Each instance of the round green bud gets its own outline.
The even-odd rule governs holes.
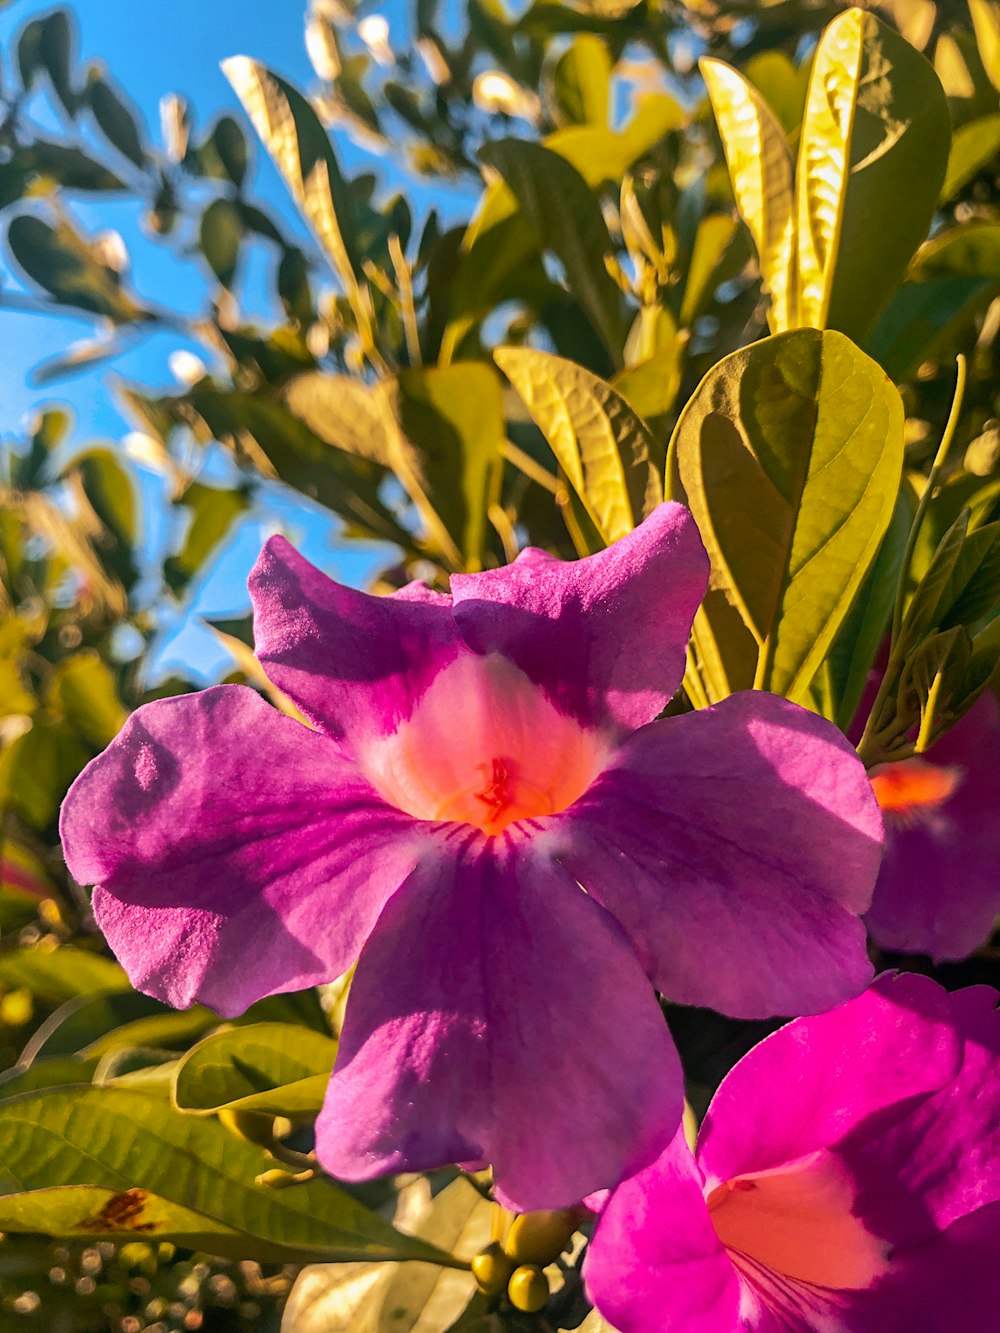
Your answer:
[[[515,1265],[498,1242],[494,1241],[475,1256],[471,1262],[471,1269],[480,1290],[489,1297],[496,1297],[504,1292],[514,1271]]]
[[[536,1313],[542,1310],[548,1302],[549,1294],[548,1281],[541,1269],[535,1265],[522,1265],[515,1270],[510,1279],[507,1292],[511,1304],[518,1310],[528,1313]]]
[[[568,1244],[577,1226],[579,1212],[575,1209],[544,1210],[522,1214],[515,1218],[509,1230],[505,1249],[516,1265],[534,1265],[542,1267],[555,1261]]]

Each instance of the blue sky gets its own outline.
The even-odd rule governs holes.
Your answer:
[[[142,113],[154,144],[159,140],[159,101],[165,93],[178,92],[187,98],[202,129],[223,109],[236,113],[244,124],[254,149],[257,168],[253,193],[281,215],[290,231],[308,244],[308,237],[272,165],[252,134],[218,65],[227,55],[244,54],[260,59],[302,87],[315,82],[303,41],[305,0],[81,0],[71,7],[79,33],[78,61],[101,60]],[[281,524],[310,558],[348,582],[363,584],[385,553],[338,544],[336,524],[321,510],[276,493],[266,512],[253,515],[227,544],[184,615],[165,622],[156,664],[158,674],[180,665],[208,679],[227,666],[210,636],[198,627],[197,615],[235,615],[246,609],[245,578],[266,532]],[[31,384],[31,369],[93,332],[87,321],[0,311],[0,389],[5,407],[0,430],[11,435],[45,402],[69,403],[76,415],[75,445],[98,439],[120,439],[128,427],[113,399],[106,366],[41,389]],[[72,211],[87,230],[118,229],[126,240],[132,260],[131,279],[139,294],[193,314],[205,308],[211,288],[192,261],[175,259],[168,247],[149,241],[139,225],[139,211],[132,202],[103,199],[89,204],[78,195]],[[155,388],[172,386],[168,354],[185,343],[172,334],[151,337],[112,364],[114,373]],[[336,147],[349,173],[372,168],[396,190],[402,185],[420,210],[432,199],[426,186],[416,187],[390,158],[370,156],[338,133]],[[6,65],[13,63],[13,37],[27,20],[54,7],[34,0],[16,0],[0,13],[0,40]],[[142,479],[146,544],[152,552],[163,542],[162,489],[148,477]],[[263,314],[259,295],[267,290],[267,256],[262,248],[245,275],[246,306]],[[35,98],[30,107],[48,131],[65,135],[68,127],[46,117],[44,98]],[[9,269],[2,275],[6,288],[22,286]]]

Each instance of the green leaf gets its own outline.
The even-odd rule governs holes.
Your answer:
[[[796,180],[797,218],[798,325],[835,328],[857,338],[868,331],[931,225],[946,170],[950,143],[950,122],[945,95],[930,64],[903,38],[867,12],[854,8],[841,13],[824,31],[813,65],[800,141]]]
[[[612,62],[607,46],[601,38],[593,34],[579,33],[556,62],[553,74],[553,95],[562,118],[570,123],[583,125],[588,124],[606,127],[609,121]]]
[[[0,956],[0,987],[7,989],[25,988],[46,1004],[58,1005],[77,996],[96,991],[131,991],[128,979],[117,964],[97,954],[69,945],[54,950],[42,947],[22,948]]]
[[[0,1228],[8,1232],[38,1232],[56,1237],[122,1240],[127,1236],[166,1240],[195,1250],[264,1262],[420,1259],[448,1264],[454,1262],[427,1243],[403,1235],[328,1180],[318,1179],[292,1189],[276,1190],[254,1185],[255,1178],[274,1166],[267,1152],[230,1133],[215,1119],[181,1115],[160,1097],[114,1087],[78,1088],[27,1093],[0,1103],[0,1135],[5,1147],[0,1169]]]
[[[687,271],[678,318],[680,326],[690,327],[708,304],[719,285],[739,272],[746,262],[747,252],[742,232],[735,217],[727,214],[712,214],[702,219],[697,228],[691,253],[686,266]]]
[[[101,448],[92,448],[74,457],[66,471],[77,478],[86,499],[103,528],[103,532],[93,538],[95,549],[104,566],[129,590],[139,575],[133,553],[139,540],[139,518],[136,491],[130,474],[113,450]]]
[[[284,386],[283,397],[288,409],[320,438],[332,446],[390,468],[394,455],[395,426],[378,395],[362,382],[350,376],[308,372],[294,378]]]
[[[239,55],[225,60],[221,66],[278,168],[348,291],[356,289],[361,262],[355,231],[357,224],[352,199],[326,132],[308,101],[294,88],[263,65]]]
[[[69,190],[109,192],[124,191],[126,187],[120,177],[76,147],[59,143],[37,139],[17,157],[17,161],[38,176],[51,178],[55,184]]]
[[[500,174],[516,198],[523,213],[543,249],[551,250],[562,262],[567,285],[604,342],[616,365],[620,365],[624,331],[621,293],[605,267],[604,258],[613,248],[598,200],[581,175],[564,159],[543,145],[508,138],[488,144],[480,152],[481,159]]]
[[[994,160],[1000,152],[1000,114],[995,114],[971,121],[957,128],[953,136],[945,180],[941,193],[941,202],[945,203],[953,199],[967,183]]]
[[[300,1026],[280,1023],[256,1023],[214,1033],[197,1044],[182,1058],[175,1071],[171,1092],[173,1104],[183,1111],[208,1114],[224,1107],[286,1115],[316,1114],[320,1109],[336,1056],[337,1044],[333,1038]]]
[[[219,198],[212,201],[201,214],[199,240],[201,249],[210,268],[223,287],[231,290],[236,274],[244,232],[244,225],[238,208],[231,200]]]
[[[31,728],[0,750],[0,812],[14,810],[41,832],[51,823],[70,784],[91,756],[72,729],[60,723],[36,721]]]
[[[204,1009],[189,1010],[178,1013],[147,996],[119,985],[112,977],[110,986],[105,989],[88,988],[66,999],[33,1034],[21,1055],[19,1064],[30,1065],[40,1056],[51,1057],[73,1055],[95,1059],[118,1047],[136,1045],[135,1030],[148,1038],[150,1021],[166,1018],[171,1021],[194,1019],[174,1031],[174,1045],[178,1036],[182,1042],[204,1031],[206,1026],[218,1021],[215,1015]]]
[[[759,646],[756,684],[801,702],[861,586],[889,524],[899,488],[903,445],[903,407],[898,393],[879,368],[840,333],[796,330],[763,340],[725,358],[709,372],[681,415],[671,445],[674,474],[697,522],[712,561],[712,584],[737,610]]]
[[[394,446],[393,468],[417,506],[426,525],[430,539],[455,569],[481,569],[484,546],[488,487],[495,468],[499,466],[505,435],[500,382],[492,368],[480,362],[456,362],[449,366],[405,371],[380,386],[401,432],[402,441]]]
[[[8,231],[8,242],[15,260],[28,277],[49,293],[59,303],[77,307],[120,323],[131,322],[145,317],[144,310],[123,287],[120,275],[98,259],[89,243],[63,218],[53,227],[40,218],[32,215],[20,215],[11,221]]]
[[[86,1060],[73,1056],[56,1056],[37,1060],[27,1067],[18,1064],[0,1074],[0,1099],[16,1096],[23,1093],[41,1090],[45,1088],[89,1083],[97,1066],[96,1059]]]
[[[18,42],[17,57],[22,85],[26,91],[33,86],[35,74],[44,69],[61,104],[70,116],[75,116],[78,100],[73,84],[71,67],[73,62],[75,33],[70,15],[66,10],[57,10],[42,18],[30,21],[22,31]]]
[[[1000,15],[993,0],[969,0],[969,9],[973,24],[978,51],[984,68],[994,87],[1000,90]]]
[[[698,64],[705,80],[722,140],[738,209],[751,234],[758,253],[764,287],[771,299],[767,320],[774,334],[794,326],[796,313],[795,280],[793,166],[791,153],[784,129],[758,90],[736,70],[718,60],[704,59]]]
[[[880,647],[889,629],[899,574],[914,513],[908,489],[900,490],[888,530],[869,573],[831,648],[829,661],[836,709],[835,722],[846,732],[852,723]]]
[[[643,422],[639,419],[620,392],[590,372],[564,359],[527,348],[502,348],[494,353],[497,364],[515,387],[583,503],[605,543],[609,544],[633,529],[663,499],[661,469],[656,460],[663,453]]]
[[[138,116],[126,104],[119,92],[104,78],[99,77],[89,83],[88,92],[89,105],[99,127],[107,140],[120,153],[141,170],[146,168],[148,161],[139,126]]]
[[[164,575],[170,589],[179,595],[204,568],[212,555],[230,533],[234,525],[249,508],[250,501],[243,490],[229,487],[224,488],[207,486],[199,482],[192,482],[175,502],[190,511],[190,521],[180,550],[164,562]]]
[[[110,668],[94,650],[83,650],[59,663],[52,674],[48,691],[49,701],[77,731],[96,747],[102,750],[116,736],[126,720],[127,712],[118,695],[115,678]]]

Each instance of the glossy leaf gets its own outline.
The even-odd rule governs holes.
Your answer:
[[[280,1023],[256,1023],[213,1033],[186,1053],[174,1073],[171,1094],[174,1105],[184,1111],[207,1114],[223,1108],[264,1111],[286,1115],[319,1112],[336,1055],[337,1044],[332,1038],[303,1027]]]
[[[424,1258],[432,1262],[445,1257],[426,1243],[405,1236],[327,1180],[319,1179],[290,1190],[272,1190],[254,1184],[255,1178],[274,1164],[267,1152],[230,1133],[214,1119],[184,1116],[159,1097],[116,1088],[56,1088],[18,1096],[0,1103],[0,1135],[6,1147],[0,1167],[0,1225],[6,1232],[35,1232],[60,1237],[121,1240],[128,1236],[169,1240],[186,1247],[239,1258],[283,1262],[319,1260]]]
[[[944,178],[950,145],[950,121],[944,92],[930,65],[911,45],[869,13],[855,8],[838,15],[823,33],[813,66],[801,134],[796,177],[797,221],[798,325],[839,329],[857,339],[867,331],[901,277],[913,252],[928,233]]]
[[[671,445],[675,481],[692,510],[712,560],[712,584],[737,611],[759,647],[755,681],[762,687],[801,701],[860,588],[890,522],[901,478],[904,410],[898,393],[878,366],[838,333],[797,330],[764,340],[725,358],[709,372],[681,415]]]
[[[246,57],[233,57],[223,62],[223,69],[266,147],[273,157],[287,185],[348,290],[356,286],[360,263],[357,249],[354,210],[351,198],[329,139],[313,109],[300,93],[264,66]]]
[[[772,299],[767,318],[773,334],[792,327],[796,320],[793,161],[785,131],[767,103],[754,86],[737,71],[719,60],[703,59],[700,64],[722,140],[737,205],[757,248],[763,282]]]
[[[662,499],[661,469],[655,462],[660,451],[648,429],[617,390],[587,370],[561,358],[526,348],[503,348],[494,353],[498,365],[517,390],[581,500],[605,543],[611,543],[633,529]]]

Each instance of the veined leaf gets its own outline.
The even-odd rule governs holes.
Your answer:
[[[618,391],[584,368],[556,356],[526,348],[505,348],[496,350],[494,359],[519,393],[605,542],[609,544],[633,529],[662,499],[661,471],[654,462],[659,448],[647,428]]]
[[[57,1088],[15,1096],[0,1103],[0,1132],[5,1148],[0,1169],[0,1228],[9,1232],[38,1232],[54,1236],[122,1239],[127,1236],[159,1239],[234,1257],[276,1261],[412,1259],[455,1263],[429,1244],[403,1235],[329,1181],[321,1178],[285,1191],[256,1186],[254,1178],[273,1167],[273,1159],[263,1150],[226,1130],[216,1119],[181,1115],[160,1097],[118,1088]]]
[[[283,389],[284,400],[289,410],[318,436],[330,445],[387,467],[392,464],[394,424],[385,411],[383,402],[366,384],[349,376],[307,372],[292,379]]]
[[[787,137],[779,121],[758,90],[736,70],[716,59],[703,59],[699,66],[705,80],[722,140],[737,205],[757,248],[763,282],[772,299],[767,318],[773,334],[794,327],[796,311],[795,278],[793,163]]]
[[[171,1092],[173,1104],[183,1111],[207,1114],[223,1108],[266,1111],[276,1114],[319,1112],[336,1055],[337,1043],[333,1038],[297,1025],[267,1022],[241,1026],[210,1034],[184,1055],[175,1072]]]
[[[908,261],[929,230],[944,178],[950,146],[950,122],[945,94],[930,64],[904,39],[867,12],[855,8],[838,15],[823,33],[813,66],[801,134],[796,179],[798,325],[837,329],[858,338],[867,331],[905,270]]]
[[[261,64],[241,55],[224,60],[222,67],[266,147],[274,159],[286,183],[331,260],[348,293],[357,289],[360,264],[354,231],[355,223],[353,202],[327,134],[309,102],[289,84]]]
[[[687,498],[712,560],[712,585],[737,611],[759,647],[756,684],[797,701],[805,699],[811,681],[856,596],[890,522],[899,487],[902,465],[904,412],[899,394],[878,366],[839,333],[795,330],[763,340],[722,359],[707,375],[681,415],[670,448],[677,498]],[[715,644],[725,666],[726,645]]]

